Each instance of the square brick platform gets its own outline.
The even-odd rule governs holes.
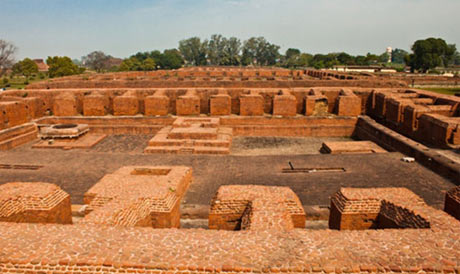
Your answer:
[[[221,186],[211,202],[211,208],[209,216],[209,228],[223,230],[244,230],[248,229],[253,230],[268,230],[272,229],[279,230],[290,230],[296,228],[304,228],[306,217],[301,202],[295,193],[289,187],[274,187],[251,185],[231,185],[227,186]]]
[[[87,212],[89,212],[81,222],[88,224],[100,224],[129,227],[136,226],[159,228],[180,228],[180,203],[188,188],[192,180],[192,172],[191,168],[179,166],[128,166],[122,168],[111,174],[105,176],[95,185],[85,193],[84,202],[88,205]]]
[[[220,127],[220,118],[189,118],[181,117],[176,119],[172,126],[163,127],[149,142],[148,147],[143,151],[146,153],[163,153],[186,154],[229,154],[232,137],[232,129],[228,128]]]
[[[4,184],[0,186],[0,222],[31,223],[49,223],[72,224],[70,195],[57,186],[52,184],[39,182],[15,182]]]

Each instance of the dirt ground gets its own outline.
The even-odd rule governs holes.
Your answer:
[[[103,176],[127,165],[184,165],[193,167],[194,179],[185,198],[184,205],[191,204],[204,205],[209,203],[220,185],[239,184],[256,184],[291,187],[301,200],[304,206],[329,204],[329,197],[341,187],[407,187],[425,199],[427,203],[437,208],[442,208],[446,191],[454,187],[453,183],[416,163],[405,163],[400,160],[404,156],[398,153],[339,155],[330,155],[318,154],[323,139],[311,138],[250,138],[236,138],[233,148],[234,154],[225,156],[207,155],[193,155],[141,154],[151,136],[135,136],[121,135],[110,136],[92,149],[86,150],[72,150],[32,149],[30,144],[8,151],[0,152],[0,164],[40,165],[44,167],[37,170],[0,169],[0,183],[19,181],[38,181],[56,183],[71,195],[73,203],[82,204],[83,194]],[[283,168],[289,168],[289,161],[296,168],[344,168],[346,172],[320,172],[287,174],[282,172]]]

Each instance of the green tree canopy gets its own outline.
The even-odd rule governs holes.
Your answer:
[[[49,67],[49,72],[48,70],[49,75],[51,78],[55,77],[59,77],[78,74],[83,73],[85,69],[77,66],[72,61],[69,57],[65,56],[63,57],[56,56],[52,57],[48,57],[46,61]]]
[[[205,65],[207,64],[206,56],[207,54],[207,43],[206,41],[202,43],[200,37],[193,37],[188,39],[180,41],[179,44],[179,50],[187,64],[196,66]]]
[[[280,47],[274,44],[269,43],[264,37],[253,37],[244,42],[242,50],[242,65],[257,65],[261,66],[274,65],[277,63],[280,56],[279,51]]]
[[[19,75],[23,75],[27,77],[28,77],[35,73],[38,73],[38,67],[36,63],[32,60],[29,58],[25,58],[25,59],[15,64],[12,69],[13,74]]]
[[[428,38],[428,39],[416,41],[413,45],[412,48],[413,53],[406,57],[406,64],[410,65],[412,71],[417,70],[425,72],[438,66],[447,66],[454,56],[456,49],[455,45],[448,45],[443,39],[437,38]]]
[[[405,62],[405,56],[409,54],[408,52],[402,49],[399,49],[397,48],[392,51],[392,63],[399,64],[404,64]]]

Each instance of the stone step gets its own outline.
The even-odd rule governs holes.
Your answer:
[[[27,143],[37,139],[37,135],[38,131],[34,130],[11,138],[4,141],[0,142],[0,150],[8,150]]]

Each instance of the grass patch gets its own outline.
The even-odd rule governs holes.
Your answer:
[[[426,90],[443,94],[452,95],[454,95],[456,93],[460,93],[460,88],[424,88],[422,89]]]
[[[6,88],[7,90],[16,89],[23,89],[29,84],[36,82],[42,81],[48,79],[48,77],[44,76],[42,80],[38,75],[33,75],[35,76],[29,78],[28,81],[25,77],[17,76],[12,78],[8,77],[5,78],[9,79],[7,83],[2,82],[4,81],[0,81],[0,88]],[[0,78],[0,80],[3,80],[3,78]]]

